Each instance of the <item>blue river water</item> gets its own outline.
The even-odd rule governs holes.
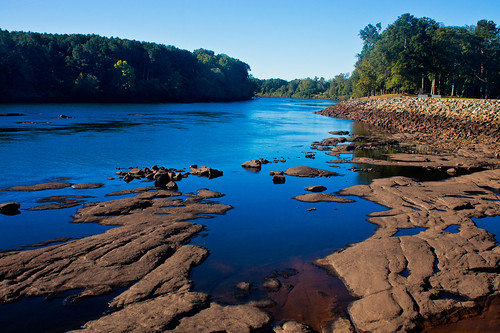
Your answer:
[[[94,224],[70,224],[71,217],[84,202],[110,200],[105,194],[119,190],[149,185],[136,181],[126,184],[115,175],[117,168],[161,166],[187,170],[191,164],[204,165],[223,171],[224,177],[209,179],[192,176],[178,183],[180,191],[186,193],[206,188],[226,194],[216,201],[235,207],[222,216],[193,221],[207,226],[191,243],[205,246],[210,252],[207,261],[192,271],[195,290],[209,293],[223,302],[238,302],[230,296],[235,284],[242,281],[258,282],[275,270],[294,268],[297,262],[306,263],[352,243],[364,240],[372,235],[376,227],[366,221],[368,213],[385,209],[379,205],[357,198],[354,203],[303,203],[291,198],[305,193],[304,186],[324,185],[330,194],[347,187],[368,182],[367,174],[352,172],[350,163],[328,164],[333,158],[320,151],[314,151],[315,159],[305,158],[312,142],[333,136],[328,131],[353,131],[353,122],[321,116],[313,113],[337,102],[326,100],[308,100],[264,98],[244,102],[199,104],[88,104],[0,105],[0,114],[11,112],[19,116],[0,116],[0,188],[62,180],[73,183],[99,182],[105,185],[98,189],[63,189],[32,192],[0,191],[0,203],[15,201],[21,203],[21,214],[13,216],[0,215],[0,251],[18,248],[29,249],[29,245],[61,238],[75,239],[102,232],[111,227]],[[269,172],[303,165],[336,171],[340,176],[325,178],[301,178],[286,176],[286,184],[273,184]],[[38,199],[58,195],[87,196],[80,206],[58,210],[32,211],[25,210],[38,205]],[[242,162],[259,158],[286,161],[264,165],[259,173],[241,168]],[[46,305],[23,305],[31,300],[19,305],[5,306],[0,310],[9,316],[22,318],[23,306],[31,311]],[[76,328],[93,316],[76,317],[65,329]],[[55,319],[60,309],[56,308],[51,314]],[[51,317],[44,311],[38,316]],[[383,176],[391,174],[386,169]],[[73,314],[63,314],[70,319]],[[18,324],[15,329],[22,331]]]

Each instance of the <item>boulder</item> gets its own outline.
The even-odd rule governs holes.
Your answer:
[[[284,172],[282,171],[270,171],[270,175],[272,176],[279,175],[284,175]]]
[[[192,176],[193,175],[200,176],[209,178],[210,179],[216,178],[222,176],[223,176],[223,171],[222,171],[208,167],[205,166],[197,167],[197,165],[194,165],[190,166]]]
[[[160,172],[160,171],[156,173],[154,178],[155,180],[155,184],[153,184],[157,187],[166,187],[166,185],[172,180],[167,172]]]
[[[276,184],[284,184],[286,180],[285,176],[283,175],[274,175],[272,179],[273,183]]]
[[[0,204],[0,213],[6,215],[13,215],[20,214],[20,212],[19,210],[21,206],[19,203],[15,202],[7,202],[9,203]]]
[[[254,159],[256,160],[250,160],[243,163],[242,166],[243,168],[252,169],[256,169],[260,170],[261,168],[262,163],[261,160],[260,160]]]

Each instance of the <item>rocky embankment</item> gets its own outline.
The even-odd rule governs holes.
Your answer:
[[[385,206],[387,210],[371,213],[368,221],[379,226],[372,237],[316,261],[316,264],[330,270],[344,280],[345,284],[358,299],[349,306],[349,318],[357,331],[368,332],[420,331],[426,326],[480,314],[487,300],[499,296],[500,280],[498,266],[500,262],[500,248],[492,234],[476,226],[473,219],[500,215],[499,194],[500,182],[499,155],[500,101],[450,100],[402,97],[398,98],[348,100],[317,113],[339,118],[353,119],[372,126],[367,134],[343,138],[334,137],[313,144],[312,148],[325,151],[330,155],[355,154],[354,158],[347,162],[374,165],[390,165],[445,169],[451,178],[443,181],[423,182],[405,177],[378,179],[367,185],[358,185],[338,192],[343,196],[358,196]],[[363,153],[374,149],[383,151],[399,151],[383,154],[386,158],[363,157]],[[411,147],[425,146],[425,152],[406,148]],[[340,158],[330,163],[346,162]],[[457,175],[458,170],[471,174]],[[471,173],[486,168],[493,169]]]
[[[408,133],[423,133],[433,135],[434,139],[468,140],[473,142],[496,141],[500,138],[500,100],[473,100],[403,97],[394,98],[362,99],[354,99],[341,102],[317,113],[338,118],[355,120],[382,128]]]

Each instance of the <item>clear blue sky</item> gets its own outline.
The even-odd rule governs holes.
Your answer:
[[[410,13],[417,17],[429,17],[448,26],[475,25],[479,19],[492,20],[500,26],[500,0],[425,0],[403,1],[367,0],[165,0],[88,0],[84,1],[62,0],[0,0],[0,28],[12,31],[26,31],[56,33],[72,33],[95,34],[167,44],[192,51],[198,48],[205,48],[237,58],[249,64],[255,77],[260,78],[278,77],[288,79],[311,77],[324,77],[328,79],[340,73],[351,72],[362,45],[358,35],[360,30],[368,24],[382,22],[383,29],[404,13]]]

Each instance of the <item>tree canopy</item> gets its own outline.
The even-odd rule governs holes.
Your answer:
[[[259,87],[258,94],[268,96],[327,98],[340,99],[352,96],[357,97],[391,93],[432,94],[476,98],[500,98],[500,29],[493,21],[483,20],[478,21],[476,26],[454,27],[445,26],[429,18],[417,18],[410,14],[403,14],[383,31],[380,23],[368,25],[360,31],[359,36],[363,42],[363,46],[351,75],[341,74],[328,81],[316,79],[293,80],[289,82],[277,79],[263,80],[258,82]]]
[[[185,102],[242,100],[251,98],[256,88],[254,82],[248,73],[251,68],[245,63],[223,54],[215,55],[213,51],[201,49],[191,52],[171,46],[114,38],[107,38],[96,35],[86,35],[76,34],[68,35],[46,34],[26,32],[11,32],[0,29],[0,101],[5,102],[75,101],[80,102]]]

